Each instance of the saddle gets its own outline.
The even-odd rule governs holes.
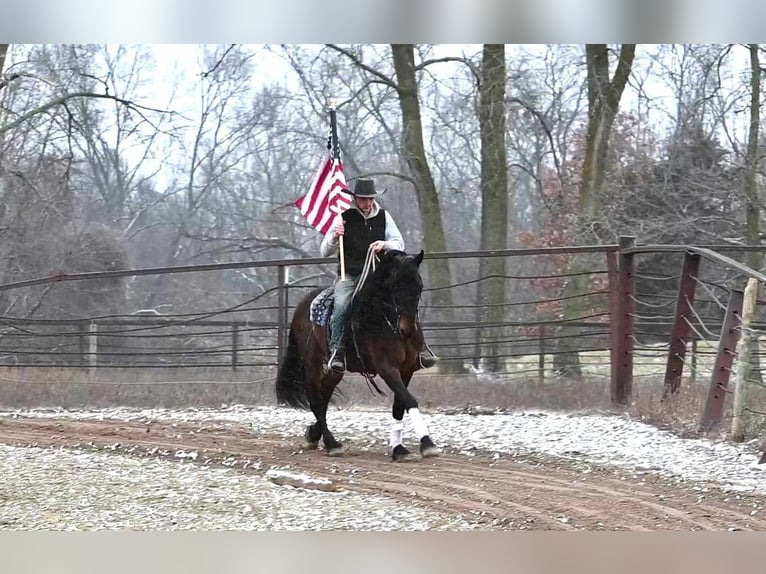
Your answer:
[[[310,321],[316,326],[323,330],[321,337],[326,347],[331,331],[330,320],[334,307],[334,285],[322,290],[314,297],[309,306],[309,313]],[[353,326],[351,326],[351,336],[346,339],[347,352],[346,356],[348,361],[359,361],[356,372],[360,373],[375,390],[380,394],[384,394],[377,385],[374,379],[377,373],[372,369],[368,368],[359,357],[359,352]],[[353,352],[349,351],[353,348]]]
[[[334,305],[334,287],[330,286],[315,296],[310,305],[310,318],[313,323],[320,327],[328,327],[329,321]]]
[[[328,342],[332,331],[330,321],[335,304],[335,288],[331,285],[317,294],[311,301],[309,308],[309,316],[312,322],[315,326],[325,330]],[[347,347],[349,342],[354,340],[353,336],[345,338]]]

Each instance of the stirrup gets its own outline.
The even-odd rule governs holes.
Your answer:
[[[343,354],[340,347],[331,354],[328,362],[331,370],[338,372],[345,372],[345,362]]]

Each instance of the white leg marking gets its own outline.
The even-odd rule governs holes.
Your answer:
[[[428,429],[418,408],[413,408],[408,411],[411,418],[416,435],[420,438],[424,436],[429,435]]]
[[[391,430],[390,435],[390,445],[392,448],[402,444],[403,440],[403,420],[397,420],[392,418]]]

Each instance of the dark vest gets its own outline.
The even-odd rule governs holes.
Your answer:
[[[386,228],[386,221],[385,210],[381,208],[376,216],[366,219],[357,209],[349,209],[342,213],[345,230],[343,238],[345,259],[345,272],[350,275],[357,275],[362,272],[369,245],[374,241],[385,240]],[[340,262],[337,269],[340,274]]]

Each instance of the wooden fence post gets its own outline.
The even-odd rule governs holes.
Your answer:
[[[663,394],[663,400],[679,392],[681,384],[687,344],[691,331],[691,313],[696,291],[696,281],[699,271],[701,257],[697,254],[687,252],[684,257],[678,291],[670,343],[666,365]]]
[[[278,296],[277,339],[277,363],[281,366],[286,348],[289,321],[288,316],[288,308],[289,304],[288,297],[289,266],[283,265],[278,265]]]
[[[752,336],[750,326],[755,313],[759,283],[756,279],[750,278],[745,289],[740,329],[740,342],[735,375],[732,425],[731,430],[732,439],[736,442],[742,442],[745,438],[745,430],[744,409],[746,401],[748,380],[751,369],[751,358]]]
[[[86,321],[77,321],[74,325],[77,330],[78,350],[79,355],[77,360],[79,359],[79,364],[83,367],[88,365],[88,357],[87,353],[88,343],[86,334],[89,330],[89,323]]]
[[[88,364],[92,374],[98,365],[98,333],[97,324],[95,321],[91,321],[89,325],[88,346]]]

